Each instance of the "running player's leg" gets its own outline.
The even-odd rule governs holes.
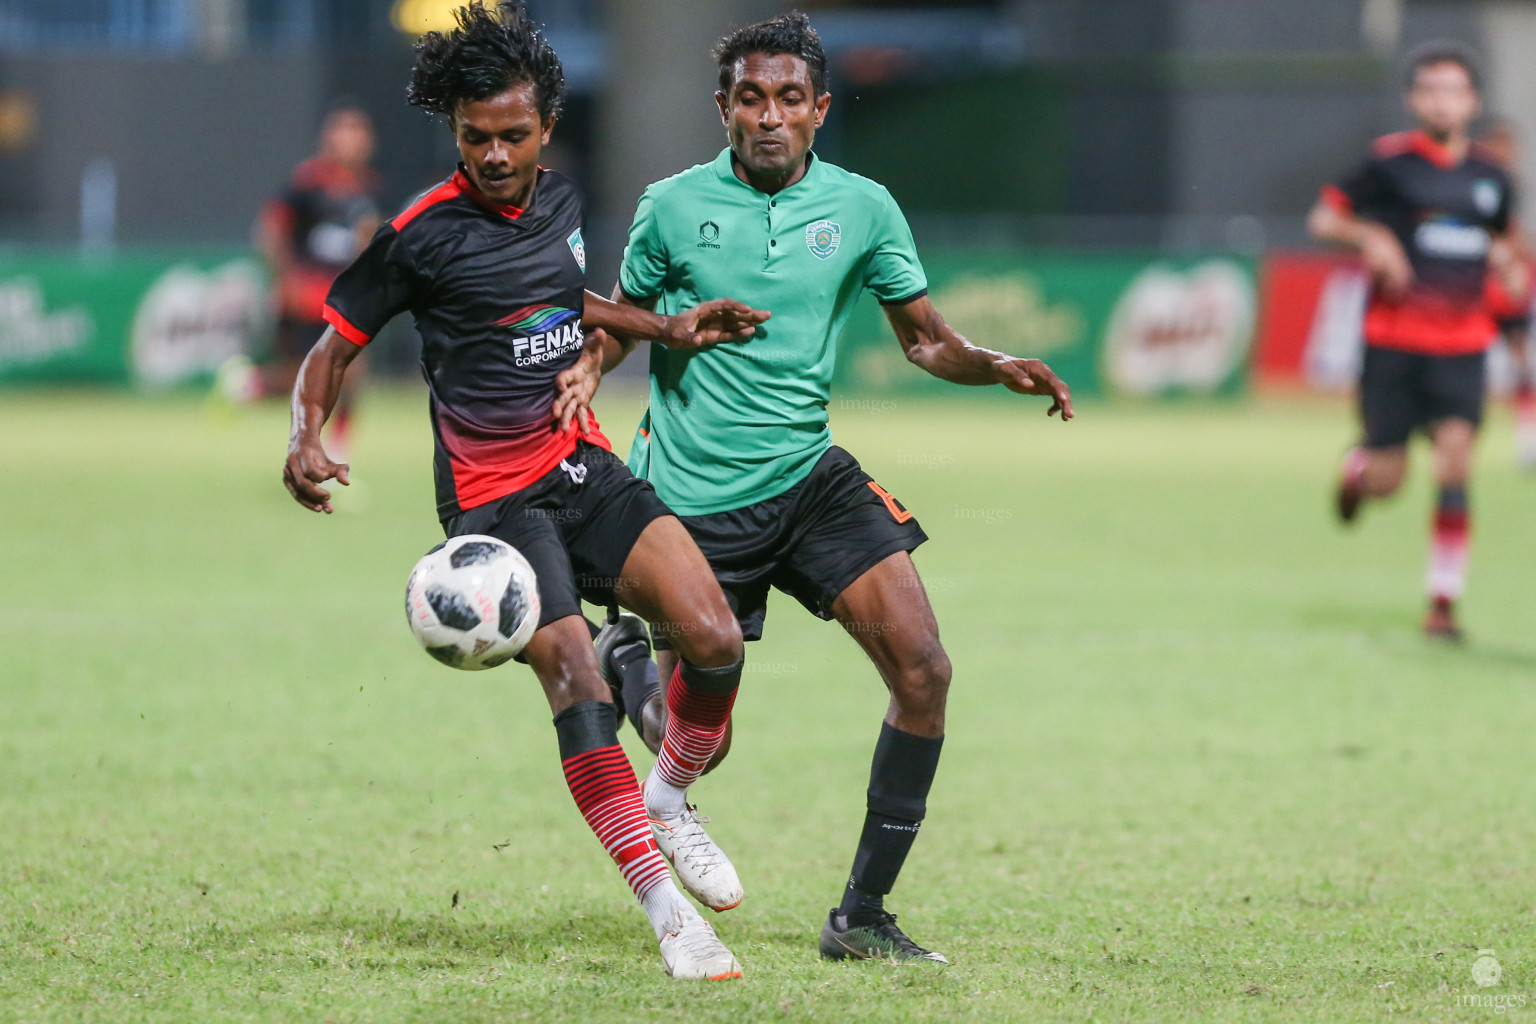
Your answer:
[[[1485,402],[1486,360],[1482,353],[1432,358],[1427,364],[1426,387],[1438,493],[1431,528],[1430,556],[1426,582],[1431,606],[1424,622],[1424,631],[1433,636],[1456,640],[1462,637],[1453,609],[1464,591],[1470,552],[1470,516],[1468,484],[1473,449]]]
[[[742,631],[707,563],[683,525],[673,516],[652,520],[631,549],[615,593],[620,602],[654,623],[678,656],[666,686],[667,719],[658,758],[644,784],[645,803],[663,852],[668,854],[685,887],[702,902],[716,910],[730,909],[742,900],[744,894],[733,866],[700,826],[687,801],[687,789],[702,774],[723,743],[742,672]]]
[[[515,546],[535,569],[541,605],[540,625],[522,654],[540,681],[554,717],[564,775],[578,808],[642,904],[658,938],[668,973],[681,978],[710,978],[740,975],[739,965],[674,885],[651,831],[638,781],[616,735],[617,720],[607,685],[600,672],[589,627],[582,616],[577,580],[559,518],[528,513],[561,509],[586,515],[590,510],[573,506],[576,488],[558,468],[522,492],[460,513],[444,523],[449,536],[480,532],[498,537]],[[605,496],[596,488],[585,493],[600,510]]]
[[[1455,640],[1462,639],[1455,615],[1455,604],[1463,596],[1470,556],[1470,511],[1467,484],[1476,429],[1473,423],[1461,418],[1448,418],[1433,427],[1434,465],[1437,482],[1437,499],[1432,519],[1429,559],[1425,585],[1431,605],[1424,621],[1424,631],[1432,636]]]
[[[653,838],[638,781],[616,734],[616,719],[606,683],[601,678],[587,625],[579,615],[567,615],[537,630],[523,653],[539,680],[554,715],[563,770],[571,792],[586,821],[610,855],[644,909],[661,946],[664,963],[674,978],[713,979],[740,976],[740,967],[673,884],[667,864]]]
[[[884,897],[891,892],[926,813],[926,799],[932,784],[942,747],[951,670],[926,593],[908,552],[893,553],[849,585],[833,603],[833,614],[874,663],[891,696],[872,762],[865,820],[849,880],[840,905],[830,914],[820,942],[824,957],[884,955],[892,958],[948,962],[940,955],[920,948],[895,927],[895,919],[884,910]]]
[[[669,680],[679,665],[677,653],[668,647],[653,648],[646,624],[639,616],[626,612],[615,622],[607,623],[600,631],[593,627],[598,658],[611,691],[635,730],[652,754],[659,754],[665,735],[667,689],[663,680]],[[731,746],[732,726],[729,719],[720,746],[703,770],[706,776],[725,759]]]
[[[1364,439],[1345,454],[1335,497],[1337,515],[1346,523],[1353,521],[1365,500],[1389,497],[1401,486],[1407,469],[1407,442],[1423,415],[1418,372],[1425,357],[1412,353],[1367,347],[1364,354],[1358,400]]]

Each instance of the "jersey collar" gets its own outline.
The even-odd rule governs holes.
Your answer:
[[[713,165],[720,179],[729,184],[746,190],[758,196],[768,196],[735,175],[731,148],[727,146],[716,158]],[[774,194],[774,198],[796,193],[820,178],[821,161],[812,150],[809,154],[809,162],[804,175],[793,185]]]
[[[526,212],[525,208],[509,204],[498,203],[481,192],[468,175],[465,166],[460,162],[451,182],[461,191],[460,192],[481,208],[511,221],[517,221]],[[536,178],[533,192],[537,190],[538,183]],[[539,169],[541,177],[543,169]],[[530,207],[532,198],[530,191]]]
[[[1412,151],[1434,165],[1442,169],[1451,169],[1457,166],[1459,162],[1452,154],[1449,148],[1435,141],[1428,133],[1420,129],[1409,133],[1409,144]]]

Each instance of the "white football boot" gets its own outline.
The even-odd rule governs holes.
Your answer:
[[[726,855],[704,830],[701,824],[710,820],[707,816],[699,816],[694,807],[686,805],[681,813],[664,819],[651,818],[650,823],[657,846],[676,873],[685,890],[702,904],[717,912],[733,909],[744,900],[744,891],[734,866]]]
[[[672,977],[681,980],[725,980],[742,977],[741,964],[716,935],[711,925],[689,905],[679,899],[677,917],[666,928],[659,941],[660,950],[666,972]]]

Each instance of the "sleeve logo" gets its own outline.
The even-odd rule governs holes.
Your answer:
[[[811,224],[806,229],[806,243],[810,252],[819,259],[826,260],[836,252],[839,246],[841,230],[840,225],[824,218]]]
[[[585,273],[586,267],[585,249],[581,229],[579,227],[568,236],[567,241],[575,259],[581,269]]]

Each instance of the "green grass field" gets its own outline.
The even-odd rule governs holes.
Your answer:
[[[948,740],[927,823],[892,903],[913,935],[956,961],[947,971],[817,961],[815,932],[847,875],[884,694],[851,640],[776,597],[765,641],[751,648],[730,761],[694,791],[747,884],[746,904],[715,921],[747,969],[741,984],[686,985],[665,978],[644,918],[568,799],[543,698],[526,668],[454,674],[416,650],[402,615],[402,589],[412,561],[436,540],[423,398],[401,389],[368,396],[354,461],[357,486],[329,519],[300,511],[278,483],[287,414],[276,406],[221,420],[191,400],[11,392],[0,404],[0,1021],[376,1021],[1147,1020],[1469,1021],[1527,1016],[1536,1000],[1536,743],[1536,481],[1515,472],[1502,413],[1487,432],[1475,494],[1476,540],[1464,650],[1432,645],[1416,635],[1429,500],[1422,451],[1410,490],[1347,534],[1328,518],[1327,489],[1350,426],[1342,403],[1301,401],[1149,408],[1088,405],[1071,426],[1045,420],[1039,402],[844,403],[834,414],[836,437],[919,516],[934,540],[918,553],[955,667]],[[638,413],[637,396],[600,395],[599,410],[622,448]],[[1470,971],[1480,949],[1495,950],[1503,980],[1480,989]],[[626,727],[623,736],[642,773],[651,760]]]

